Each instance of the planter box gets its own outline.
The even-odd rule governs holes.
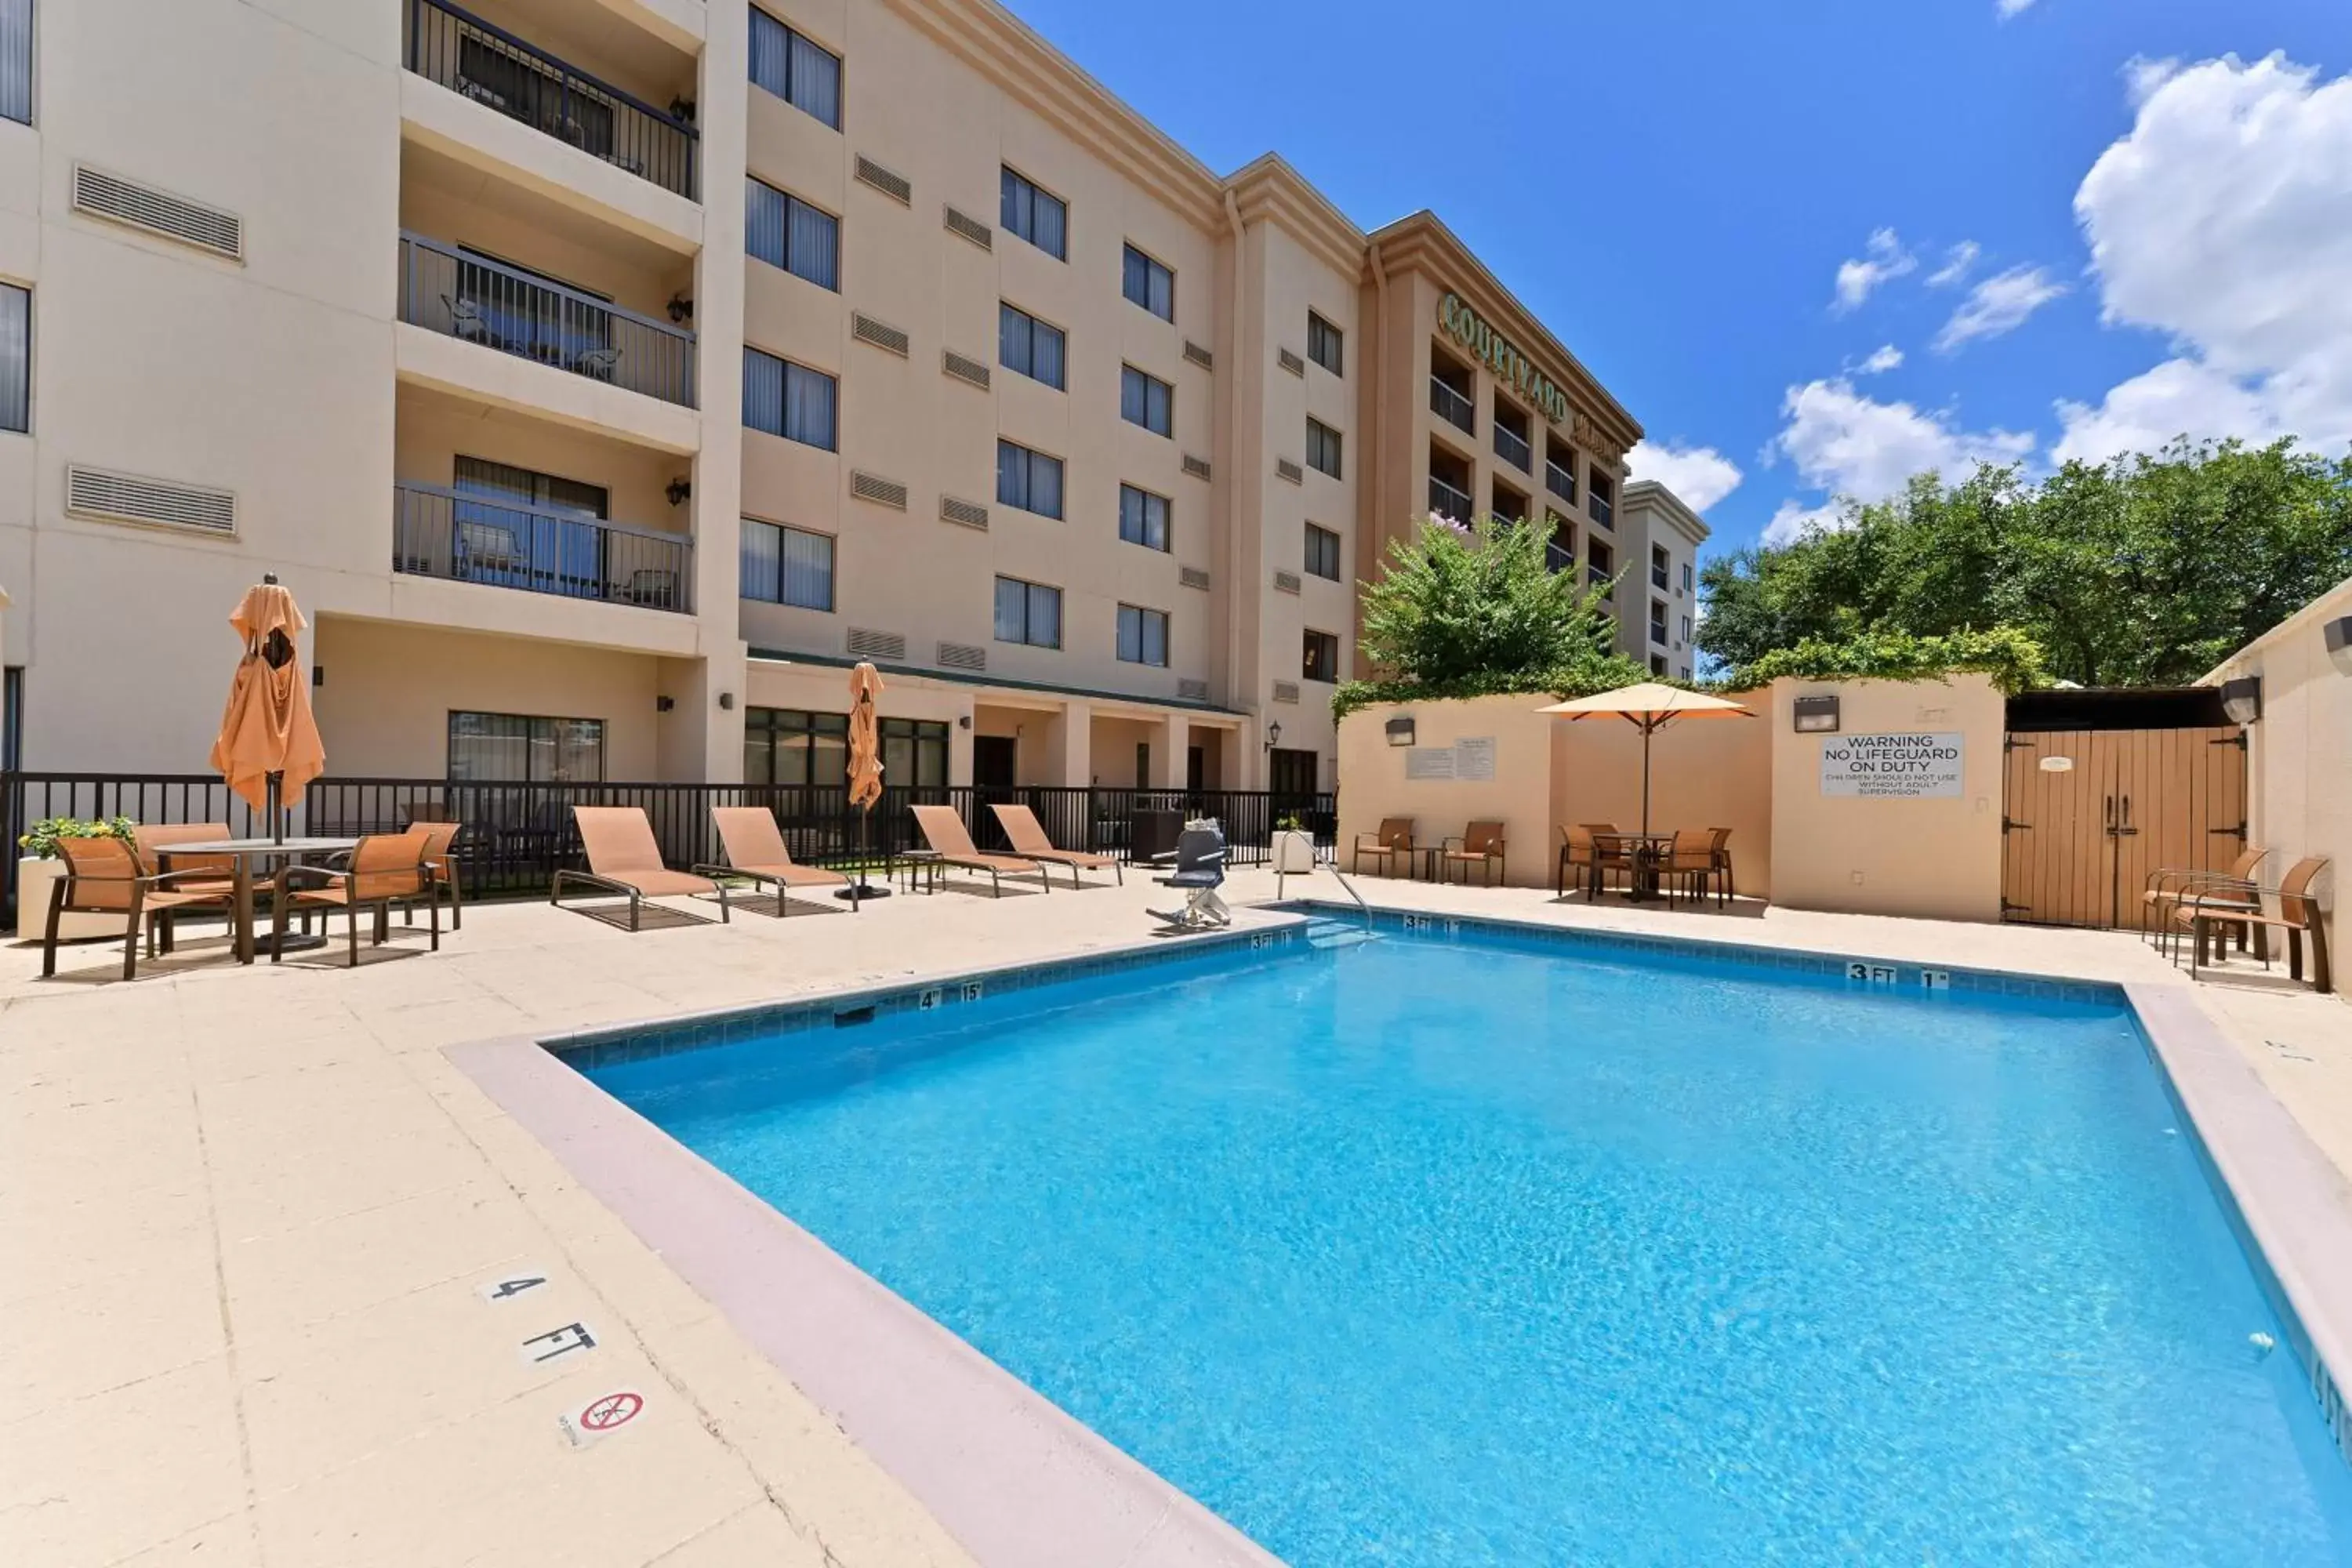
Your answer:
[[[1311,873],[1317,867],[1316,847],[1312,835],[1299,830],[1279,830],[1272,836],[1270,858],[1273,870],[1285,874]]]
[[[52,889],[64,867],[62,860],[25,858],[19,859],[17,884],[17,936],[20,941],[38,942],[44,938]],[[121,939],[127,932],[127,916],[117,914],[67,913],[60,918],[59,940]]]

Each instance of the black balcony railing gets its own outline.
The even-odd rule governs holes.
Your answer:
[[[684,406],[695,406],[696,342],[692,333],[623,309],[598,297],[419,235],[403,234],[400,242],[400,320],[417,326]]]
[[[1527,438],[1514,432],[1498,421],[1494,424],[1492,437],[1494,451],[1523,472],[1530,472],[1532,455],[1530,444]]]
[[[1449,518],[1461,522],[1468,522],[1474,516],[1473,500],[1467,492],[1433,475],[1429,479],[1429,510],[1431,515]]]
[[[1546,468],[1546,485],[1552,494],[1572,505],[1576,500],[1575,479],[1570,468],[1548,458]]]
[[[667,864],[677,869],[722,858],[709,812],[717,805],[760,805],[773,812],[796,860],[841,865],[921,846],[908,805],[940,803],[955,807],[982,848],[1007,848],[990,804],[1026,804],[1056,845],[1129,860],[1131,814],[1139,809],[1172,809],[1221,822],[1234,865],[1264,865],[1276,825],[1294,816],[1325,849],[1334,843],[1337,799],[1332,794],[1050,787],[888,786],[869,816],[850,805],[845,784],[812,786],[740,784],[476,782],[462,780],[331,777],[311,782],[289,811],[290,833],[339,837],[403,831],[420,820],[463,824],[454,849],[467,898],[543,894],[558,868],[584,866],[571,809],[575,805],[634,805],[645,809]],[[0,820],[12,842],[33,822],[54,816],[127,816],[139,823],[224,823],[236,837],[268,833],[268,824],[231,794],[216,773],[185,775],[0,773]],[[16,858],[12,853],[0,861],[0,922],[15,919]]]
[[[1548,542],[1546,546],[1546,563],[1548,572],[1556,574],[1564,573],[1573,574],[1577,566],[1576,557],[1571,550],[1555,542]]]
[[[445,0],[406,0],[404,61],[409,70],[641,178],[690,199],[698,199],[697,131],[688,121],[651,106]]]
[[[1469,397],[1433,374],[1430,384],[1430,396],[1432,411],[1465,432],[1475,434],[1475,405]]]
[[[692,609],[692,542],[679,536],[431,486],[403,484],[395,487],[394,566],[395,572],[689,614]]]

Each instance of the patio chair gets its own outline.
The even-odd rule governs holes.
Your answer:
[[[618,348],[604,347],[584,350],[576,356],[572,367],[578,374],[605,382],[613,382],[622,353]]]
[[[220,841],[233,837],[227,823],[147,824],[134,827],[134,845],[142,875],[175,874],[184,879],[174,882],[173,891],[214,896],[223,900],[222,910],[232,915],[236,862],[229,856],[195,856],[172,853],[171,846],[178,843]],[[176,923],[173,911],[167,910],[149,924],[149,957],[173,950]]]
[[[1395,858],[1402,854],[1409,876],[1413,851],[1413,818],[1384,818],[1376,834],[1358,834],[1353,848],[1350,873],[1360,872],[1362,860],[1369,855],[1380,862],[1381,875],[1391,875]]]
[[[2303,979],[2303,941],[2307,933],[2311,942],[2314,990],[2324,994],[2333,989],[2324,916],[2311,885],[2329,861],[2322,856],[2297,860],[2273,891],[2280,905],[2280,915],[2268,915],[2262,902],[2264,890],[2252,880],[2228,888],[2211,884],[2174,904],[2171,921],[2187,931],[2192,941],[2191,978],[2207,961],[2211,938],[2235,929],[2250,937],[2253,953],[2269,968],[2268,931],[2277,930],[2286,931],[2291,978]]]
[[[414,821],[410,830],[425,836],[424,862],[436,899],[446,890],[451,908],[453,931],[462,930],[462,890],[459,868],[455,854],[455,843],[464,826],[456,822]],[[404,918],[413,921],[413,911],[408,911]]]
[[[1231,925],[1231,910],[1218,891],[1224,879],[1226,844],[1220,826],[1212,820],[1185,827],[1172,854],[1174,870],[1170,876],[1155,879],[1159,885],[1183,889],[1187,899],[1183,910],[1169,911],[1151,910],[1147,911],[1176,931],[1194,931]]]
[[[66,866],[53,884],[44,934],[42,976],[54,977],[61,915],[66,913],[121,914],[126,921],[123,979],[134,979],[143,921],[152,945],[153,921],[173,911],[201,908],[230,914],[233,903],[229,892],[182,890],[182,884],[201,888],[218,874],[209,868],[182,872],[150,872],[132,846],[110,837],[59,838],[57,848]]]
[[[1710,886],[1716,883],[1719,867],[1717,856],[1717,829],[1679,829],[1675,832],[1672,842],[1658,866],[1660,880],[1671,902],[1677,881],[1691,898],[1703,901]],[[1722,901],[1718,888],[1718,904]]]
[[[1591,828],[1582,825],[1563,825],[1559,830],[1561,837],[1556,875],[1556,895],[1564,900],[1571,872],[1580,872],[1579,879],[1589,901],[1597,897],[1600,889],[1599,878],[1600,852]]]
[[[1058,863],[1069,868],[1074,889],[1080,886],[1079,868],[1112,868],[1118,882],[1123,886],[1123,871],[1118,861],[1110,857],[1086,852],[1064,850],[1055,847],[1029,805],[995,804],[991,806],[1014,854],[1049,865]]]
[[[378,834],[360,838],[343,868],[289,864],[273,879],[273,912],[270,957],[273,963],[281,960],[289,914],[298,910],[344,908],[347,914],[350,968],[359,963],[358,921],[362,908],[374,913],[373,942],[379,946],[388,936],[388,915],[392,906],[423,902],[428,906],[432,951],[439,951],[439,895],[427,859],[428,831],[421,826],[401,834]]]
[[[1003,875],[1035,874],[1043,889],[1050,892],[1050,881],[1045,868],[1034,859],[984,853],[976,847],[959,813],[950,805],[912,805],[910,809],[928,847],[940,865],[985,872],[991,877],[992,895],[1001,899]]]
[[[2143,891],[2142,926],[2160,946],[2178,936],[2180,928],[2170,919],[2172,908],[2198,890],[2211,890],[2219,898],[2251,882],[2260,863],[2268,857],[2267,847],[2248,846],[2235,858],[2227,872],[2181,868],[2160,868],[2148,874]],[[2248,934],[2242,927],[2236,934],[2242,943]]]
[[[449,308],[452,322],[451,334],[462,341],[483,343],[490,342],[488,323],[478,301],[458,295],[442,295],[443,301]]]
[[[1637,870],[1634,851],[1620,836],[1621,830],[1612,822],[1579,825],[1595,839],[1596,866],[1594,882],[1595,894],[1607,891],[1609,876],[1613,872],[1622,879],[1624,889],[1630,892],[1633,888]]]
[[[721,841],[726,865],[696,865],[694,872],[715,879],[736,877],[773,889],[780,918],[788,916],[791,902],[787,891],[793,887],[849,887],[851,879],[838,871],[799,865],[793,860],[773,812],[760,806],[713,807],[711,814]],[[861,908],[860,900],[852,900],[853,912]]]
[[[572,813],[589,869],[558,868],[554,875],[549,902],[560,906],[566,886],[583,885],[598,893],[628,899],[628,929],[635,933],[642,929],[642,905],[646,898],[679,897],[717,892],[723,923],[731,922],[726,886],[705,876],[672,871],[667,868],[643,807],[573,806]]]
[[[1505,824],[1496,821],[1474,821],[1468,824],[1463,836],[1444,839],[1440,854],[1441,882],[1449,874],[1446,868],[1460,867],[1466,886],[1469,867],[1475,865],[1481,867],[1483,885],[1491,886],[1504,877],[1506,843]]]

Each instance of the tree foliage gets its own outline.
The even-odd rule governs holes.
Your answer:
[[[1702,576],[1706,612],[1696,643],[1710,657],[1752,671],[1770,654],[1888,632],[1931,639],[2011,626],[2040,649],[2050,676],[2089,687],[2188,683],[2352,573],[2352,459],[2329,460],[2284,441],[2261,448],[2179,441],[2163,451],[2097,465],[2073,463],[2035,482],[2014,468],[1984,467],[1956,487],[1922,475],[1897,499],[1848,510],[1839,528],[1813,531],[1789,545],[1754,548],[1707,563]]]
[[[1783,676],[1816,680],[1865,679],[1908,680],[1943,678],[1954,672],[1973,671],[1988,674],[2001,690],[2011,693],[2048,684],[2041,647],[2023,633],[2011,626],[1981,631],[1963,631],[1939,637],[1921,637],[1881,628],[1833,642],[1809,637],[1790,647],[1775,649],[1735,669],[1720,684],[1725,689],[1749,690]]]

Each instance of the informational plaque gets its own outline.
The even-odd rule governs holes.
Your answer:
[[[1460,738],[1454,747],[1454,777],[1467,781],[1491,781],[1496,775],[1495,738]]]
[[[1917,732],[1823,736],[1821,744],[1821,793],[1824,795],[1887,798],[1959,798],[1962,794],[1964,735],[1960,732]]]
[[[1455,776],[1455,751],[1450,747],[1435,748],[1415,747],[1406,752],[1406,775],[1409,780],[1453,780]]]

